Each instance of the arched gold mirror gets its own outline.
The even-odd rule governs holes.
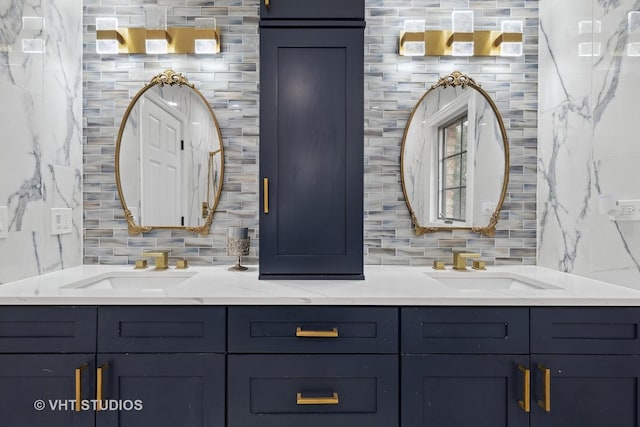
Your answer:
[[[130,103],[121,122],[116,146],[115,165],[117,189],[127,222],[130,235],[144,233],[156,228],[184,229],[207,236],[221,192],[224,168],[224,155],[220,129],[214,113],[203,95],[181,74],[168,70],[153,77],[135,96]]]
[[[404,132],[401,155],[401,175],[403,192],[417,235],[442,230],[467,229],[489,236],[494,235],[500,212],[506,193],[509,174],[509,148],[505,126],[496,105],[487,93],[471,78],[459,72],[454,72],[433,85],[417,103],[410,116]]]

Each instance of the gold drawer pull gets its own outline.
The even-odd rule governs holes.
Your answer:
[[[339,328],[335,327],[330,330],[303,330],[302,327],[297,327],[296,332],[296,337],[312,337],[329,338],[333,338],[338,337],[338,329]]]
[[[266,214],[270,213],[269,212],[269,182],[268,178],[263,178],[263,212]]]
[[[339,398],[337,392],[332,393],[332,396],[328,397],[303,397],[301,392],[297,392],[297,405],[332,405],[339,404]]]
[[[551,369],[547,368],[542,364],[538,364],[538,369],[543,372],[544,378],[543,377],[544,391],[544,400],[538,400],[538,405],[546,411],[544,412],[550,412],[551,400],[550,394],[551,382]]]
[[[97,404],[96,411],[102,411],[103,391],[103,372],[109,364],[105,363],[96,369],[96,396]]]
[[[526,413],[530,413],[530,370],[521,365],[518,366],[519,371],[523,373],[523,400],[519,400],[518,403],[519,407]]]
[[[268,10],[270,7],[270,0],[265,0],[265,5]]]
[[[82,370],[87,368],[88,364],[84,364],[75,369],[75,411],[81,411],[82,389]]]

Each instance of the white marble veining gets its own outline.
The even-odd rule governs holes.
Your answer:
[[[0,84],[0,130],[3,142],[3,154],[0,158],[0,206],[7,206],[9,210],[9,238],[0,240],[0,283],[77,265],[81,262],[82,240],[82,86],[81,66],[82,46],[82,5],[72,0],[13,0],[0,3]],[[49,209],[64,207],[73,208],[73,233],[66,235],[50,236]],[[44,39],[44,53],[23,53],[22,42],[29,39]],[[23,27],[23,17],[38,17],[27,25]]]
[[[637,143],[637,115],[634,106],[640,94],[640,58],[626,56],[626,44],[631,41],[628,25],[628,12],[640,10],[640,0],[604,0],[594,1],[571,0],[560,2],[541,1],[540,16],[540,82],[538,200],[539,227],[538,260],[539,265],[640,288],[640,222],[612,222],[606,214],[599,213],[598,204],[600,196],[609,195],[615,199],[640,199],[640,167],[640,149]],[[579,56],[579,43],[593,43],[600,46],[600,56]],[[603,32],[580,33],[579,28],[599,27],[580,25],[593,20],[599,22]]]
[[[521,306],[549,305],[558,306],[640,306],[640,291],[549,269],[532,266],[512,267],[495,267],[485,271],[458,272],[450,270],[442,272],[425,267],[366,266],[364,281],[329,280],[325,281],[312,281],[258,280],[255,266],[246,272],[232,272],[223,267],[192,267],[187,272],[196,274],[177,284],[150,288],[140,287],[133,283],[128,287],[123,285],[114,289],[77,287],[77,282],[105,275],[131,274],[143,277],[155,274],[158,279],[184,275],[185,271],[172,269],[167,271],[136,271],[131,267],[89,266],[85,265],[22,280],[0,286],[0,304],[11,305],[25,304],[158,305],[372,305],[380,306],[397,305],[456,305]],[[442,277],[460,277],[476,280],[497,274],[526,278],[530,281],[547,284],[550,289],[483,289],[465,290],[439,283]]]

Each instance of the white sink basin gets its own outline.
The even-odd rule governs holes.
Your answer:
[[[179,285],[195,275],[195,272],[163,272],[159,271],[137,272],[114,272],[101,274],[63,286],[64,289],[108,290],[165,290]]]
[[[474,290],[557,290],[562,289],[561,287],[514,273],[498,272],[470,272],[430,273],[426,273],[431,277],[444,285],[455,289],[471,291]]]

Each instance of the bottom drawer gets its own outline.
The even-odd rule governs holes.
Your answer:
[[[398,357],[390,355],[229,355],[228,360],[228,427],[282,427],[293,426],[318,427],[329,425],[333,427],[352,427],[357,424],[369,427],[392,427],[398,425]]]

